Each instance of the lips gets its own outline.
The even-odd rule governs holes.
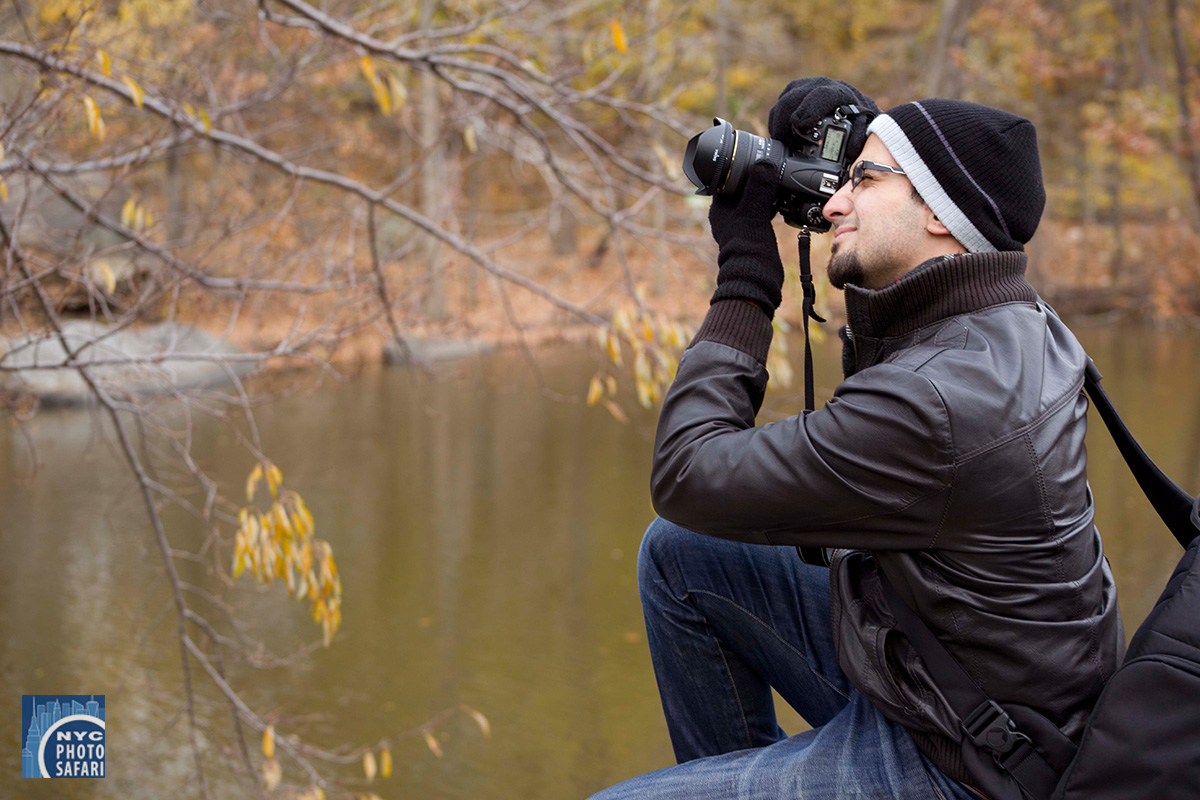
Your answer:
[[[842,226],[835,230],[834,235],[833,244],[836,245],[840,239],[841,239],[847,234],[856,230],[855,226]]]

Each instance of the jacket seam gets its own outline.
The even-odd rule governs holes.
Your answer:
[[[902,506],[882,512],[844,520],[822,527],[827,529],[871,519],[887,517],[905,511],[914,505],[943,491],[950,487],[951,483],[947,482],[933,490],[916,498]],[[764,530],[760,531],[768,540],[770,545],[779,545],[778,541],[771,541],[772,534],[785,533],[795,528],[789,528],[782,531],[770,531]],[[783,546],[790,546],[790,543],[784,543]],[[931,544],[927,544],[922,547],[927,548]]]
[[[962,464],[979,456],[1013,441],[1039,426],[1056,413],[1077,396],[1082,389],[1083,379],[1082,374],[1074,385],[1073,389],[1066,392],[1042,413],[1032,420],[1002,436],[997,438],[966,453],[959,457],[956,463]]]

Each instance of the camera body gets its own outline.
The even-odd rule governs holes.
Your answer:
[[[863,112],[855,105],[844,105],[822,119],[797,149],[790,149],[780,141],[737,130],[727,121],[714,117],[714,126],[699,133],[688,142],[682,169],[701,195],[739,195],[743,190],[752,165],[765,162],[777,167],[777,184],[774,205],[789,226],[820,232],[828,231],[831,225],[822,215],[824,204],[838,189],[848,169],[847,148],[853,117]]]

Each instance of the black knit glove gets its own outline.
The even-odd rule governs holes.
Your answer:
[[[715,195],[708,215],[713,236],[719,247],[717,288],[710,303],[728,299],[740,299],[755,302],[771,319],[781,302],[784,273],[771,220],[776,212],[773,206],[778,179],[778,166],[765,161],[750,166],[745,186],[740,196]]]
[[[812,77],[791,81],[781,94],[769,113],[768,128],[770,136],[781,141],[790,148],[794,149],[804,142],[811,142],[811,132],[823,118],[842,105],[854,104],[865,113],[853,120],[846,153],[847,165],[853,164],[861,151],[867,137],[867,129],[871,120],[881,112],[875,102],[849,83],[824,77]]]

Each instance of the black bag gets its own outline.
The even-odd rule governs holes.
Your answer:
[[[1103,689],[1079,743],[1072,742],[1038,712],[1015,704],[997,704],[988,698],[924,623],[895,592],[881,572],[881,584],[898,625],[927,666],[946,699],[963,722],[963,755],[974,784],[994,800],[1178,800],[1200,798],[1200,559],[1200,497],[1192,498],[1161,472],[1129,432],[1099,383],[1101,375],[1090,362],[1084,386],[1146,496],[1186,551],[1153,610],[1135,633],[1123,662]]]

